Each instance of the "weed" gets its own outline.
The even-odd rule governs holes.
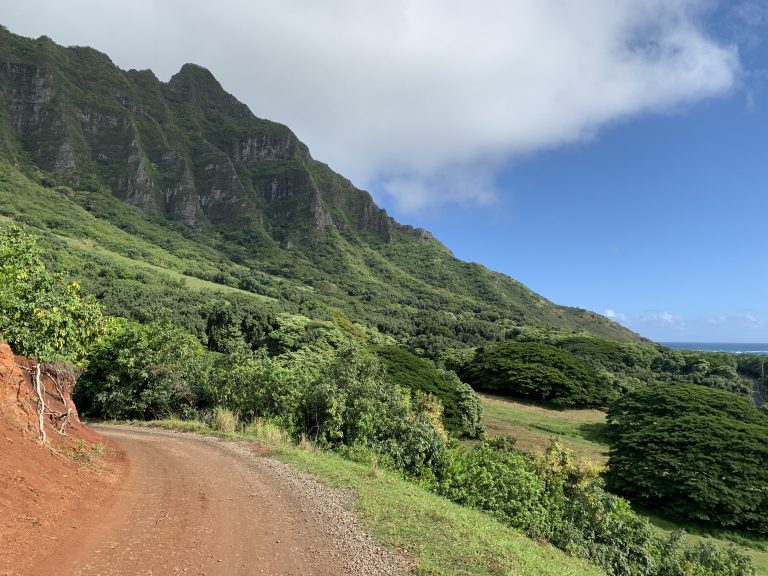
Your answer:
[[[291,439],[289,435],[273,422],[259,418],[247,424],[243,429],[243,433],[247,436],[257,441],[272,444],[276,444],[289,443]]]
[[[214,409],[212,420],[212,428],[217,431],[228,433],[233,433],[237,430],[239,423],[239,416],[235,413],[227,409],[218,407]]]

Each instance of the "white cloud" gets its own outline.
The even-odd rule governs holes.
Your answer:
[[[3,7],[4,24],[23,34],[47,34],[66,44],[90,44],[112,55],[121,67],[153,68],[165,79],[188,60],[209,67],[228,90],[250,105],[257,115],[288,123],[310,146],[314,155],[363,186],[378,182],[406,209],[415,210],[434,202],[489,202],[495,194],[493,183],[496,168],[512,158],[593,136],[602,125],[634,115],[658,111],[722,93],[732,88],[741,71],[736,49],[718,44],[702,30],[700,19],[710,0],[486,0],[391,0],[385,1],[337,0],[183,1],[136,0],[132,2],[74,0],[64,3],[52,0],[29,0]]]
[[[689,320],[665,310],[650,310],[639,314],[626,316],[621,323],[644,336],[658,341],[682,339],[689,338],[692,333]]]
[[[617,315],[611,316],[609,308],[604,314],[642,335],[657,341],[741,342],[762,341],[766,339],[766,322],[756,314],[743,312],[719,314],[710,316],[684,317],[666,310],[653,310],[634,315]]]
[[[617,313],[612,309],[609,308],[604,311],[603,315],[610,319],[618,322],[622,322],[626,321],[626,316],[622,313]]]

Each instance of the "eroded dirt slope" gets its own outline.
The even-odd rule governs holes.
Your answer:
[[[106,440],[80,422],[69,395],[74,382],[72,375],[62,368],[49,367],[50,376],[43,376],[47,409],[45,424],[48,440],[46,444],[40,443],[36,398],[30,372],[32,364],[29,360],[13,354],[7,345],[0,343],[0,576],[33,574],[40,560],[54,551],[83,520],[94,516],[113,495],[126,466],[119,450],[109,448]],[[70,415],[62,433],[58,432],[65,420],[68,408]]]

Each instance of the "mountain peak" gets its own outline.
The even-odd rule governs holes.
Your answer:
[[[150,71],[122,71],[104,55],[92,49],[62,47],[48,41],[42,43],[0,32],[0,156],[23,165],[30,178],[65,184],[96,196],[108,189],[113,195],[167,226],[171,220],[198,230],[203,237],[222,238],[216,244],[239,263],[258,268],[263,266],[305,279],[321,278],[325,290],[358,299],[358,314],[363,314],[370,303],[388,302],[394,285],[408,293],[396,306],[433,306],[440,322],[454,321],[451,303],[463,299],[474,302],[473,309],[492,318],[530,319],[535,324],[581,328],[598,326],[601,332],[632,340],[634,335],[606,320],[604,325],[580,311],[556,307],[504,276],[459,261],[425,230],[399,225],[362,190],[324,164],[313,159],[306,147],[287,126],[256,117],[245,104],[227,92],[209,70],[196,64],[186,64],[165,84]],[[488,327],[489,335],[499,328]]]

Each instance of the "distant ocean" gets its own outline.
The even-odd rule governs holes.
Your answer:
[[[768,343],[720,343],[698,342],[660,342],[665,346],[675,349],[699,351],[712,352],[724,352],[738,354],[746,353],[757,354],[768,354]]]

